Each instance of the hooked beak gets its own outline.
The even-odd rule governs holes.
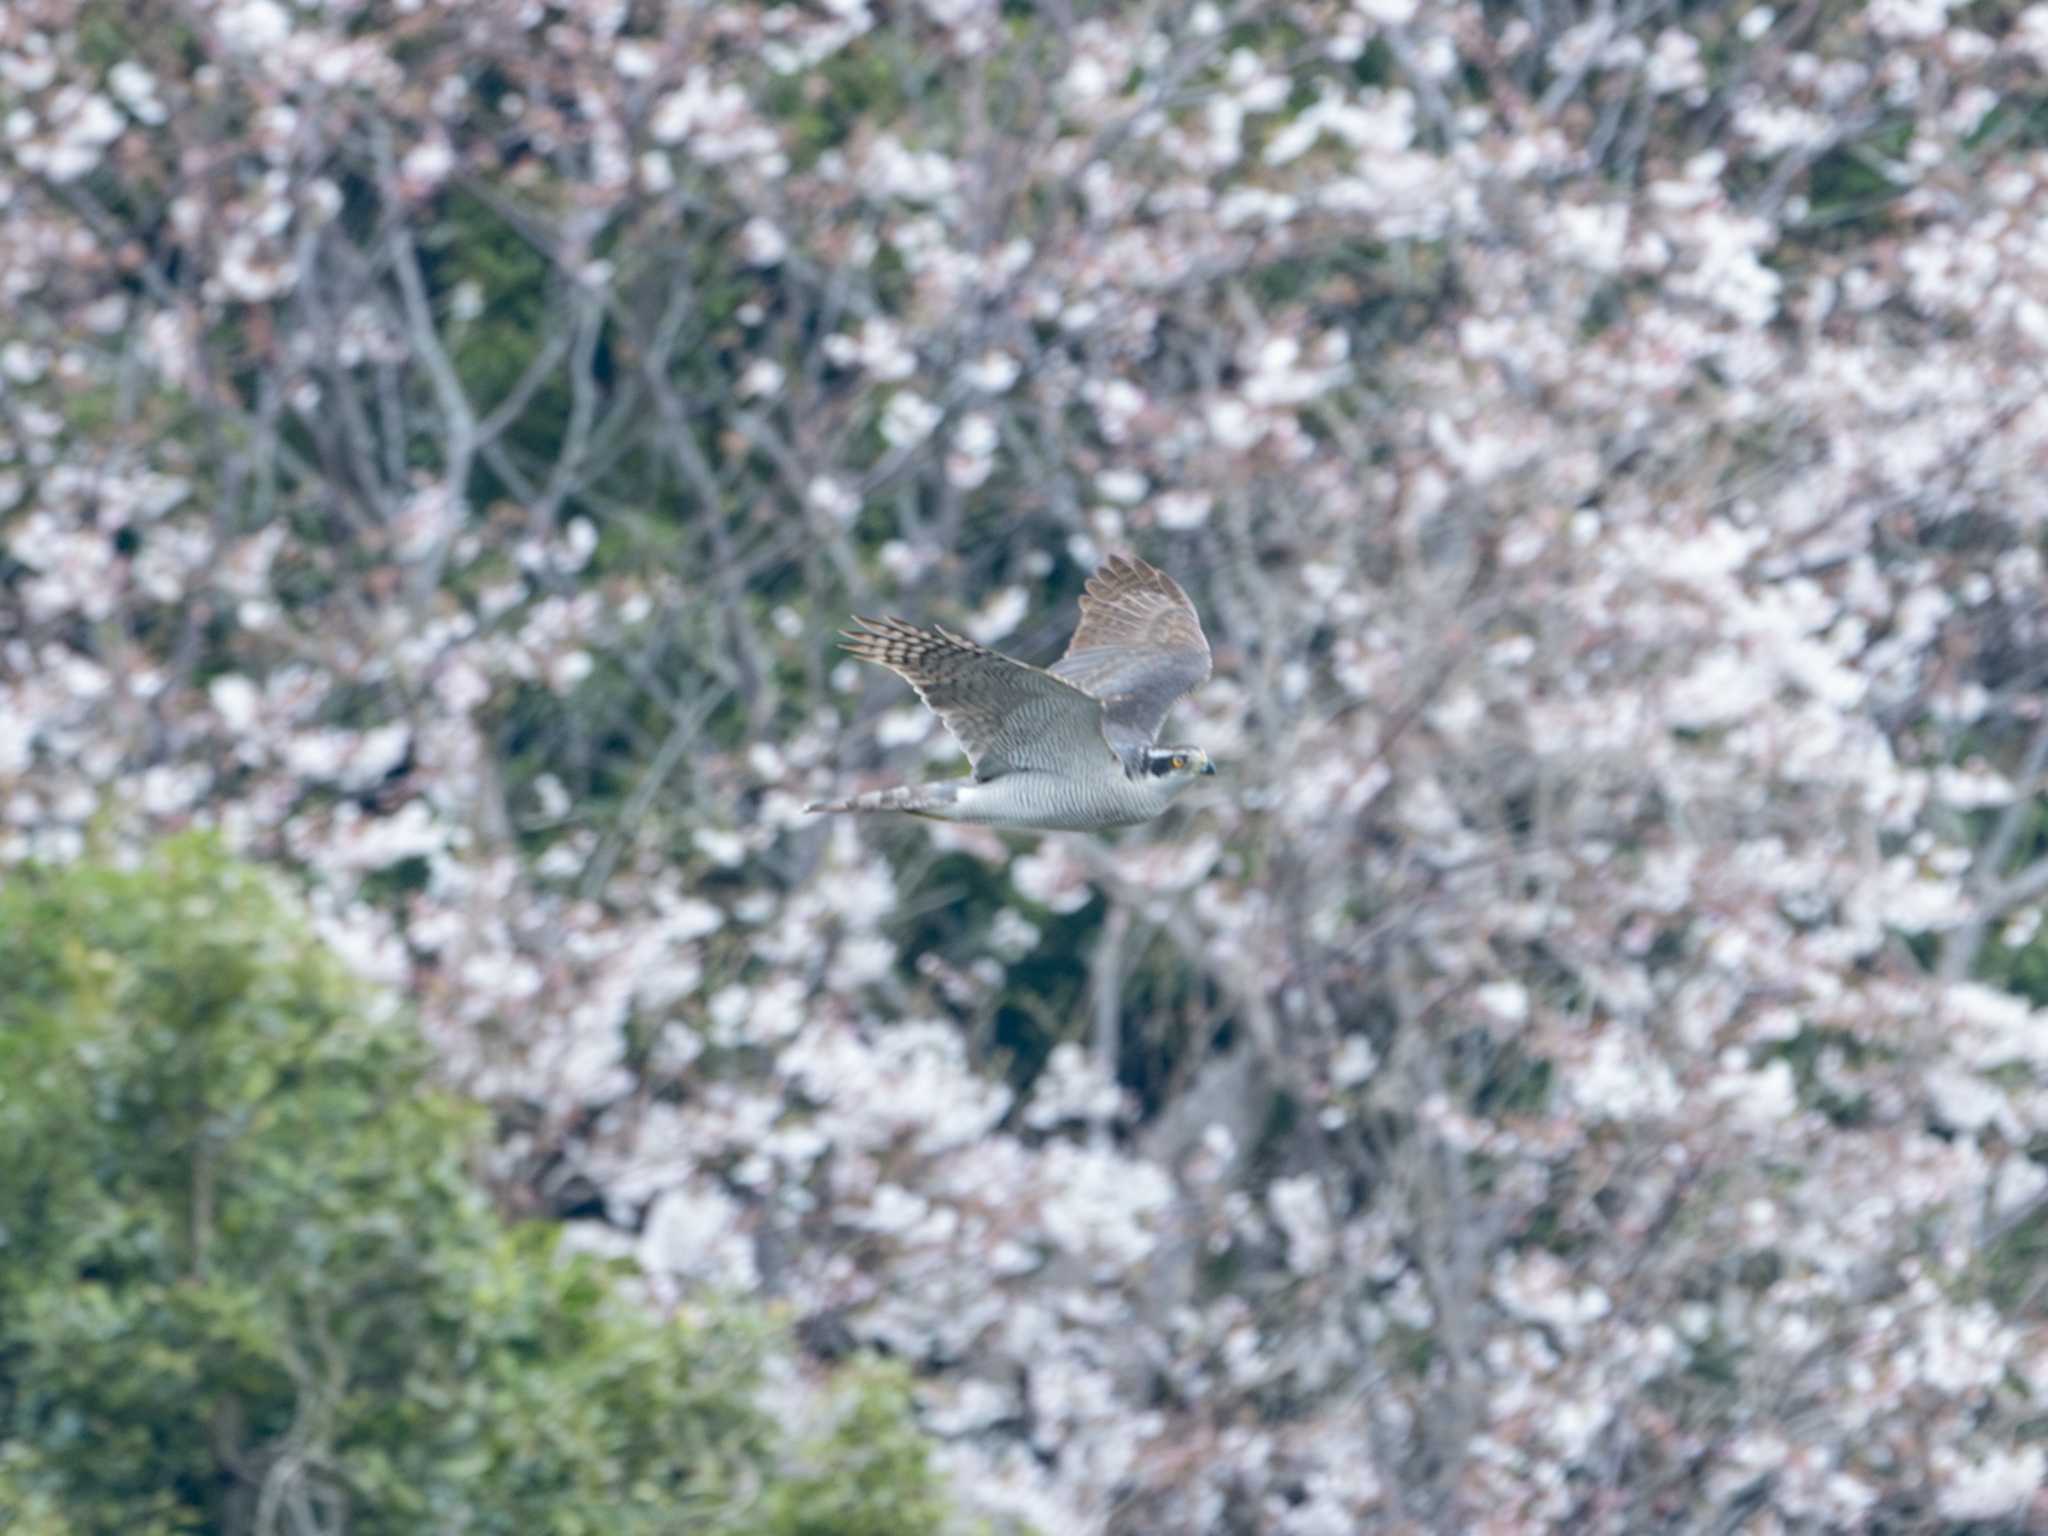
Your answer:
[[[1201,772],[1203,776],[1214,776],[1217,771],[1213,762],[1209,761],[1205,761],[1202,767]]]

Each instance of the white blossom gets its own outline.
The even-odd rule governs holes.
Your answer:
[[[882,437],[893,446],[901,448],[915,445],[930,435],[943,415],[942,408],[913,391],[901,390],[891,396],[884,410],[880,426]]]

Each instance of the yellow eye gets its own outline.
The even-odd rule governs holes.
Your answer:
[[[1184,769],[1187,764],[1187,758],[1183,755],[1175,755],[1171,760],[1171,767],[1176,770]]]

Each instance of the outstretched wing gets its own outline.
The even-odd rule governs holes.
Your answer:
[[[924,630],[897,619],[855,619],[861,629],[844,633],[843,647],[857,658],[885,666],[908,682],[967,751],[977,781],[1019,772],[1045,772],[1073,776],[1097,765],[1106,770],[1115,762],[1103,730],[1103,707],[1096,698],[1050,674],[940,629]]]
[[[1152,744],[1172,704],[1210,677],[1211,653],[1192,603],[1174,580],[1143,561],[1120,555],[1108,558],[1088,581],[1080,603],[1081,621],[1064,656],[1050,668],[1051,673],[1102,701],[1105,736],[1122,761],[1133,762]]]

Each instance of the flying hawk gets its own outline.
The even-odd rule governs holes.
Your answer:
[[[908,682],[965,749],[973,769],[968,778],[884,789],[806,808],[826,812],[898,811],[932,818],[1032,830],[1094,830],[1143,822],[1162,813],[1182,789],[1215,770],[1202,748],[1155,746],[1156,734],[1174,703],[1211,675],[1211,653],[1192,603],[1173,579],[1135,557],[1112,556],[1090,577],[1080,604],[1080,623],[1063,657],[1047,669],[1026,664],[936,627],[926,630],[894,618],[858,619],[842,644],[855,657],[887,667]]]

